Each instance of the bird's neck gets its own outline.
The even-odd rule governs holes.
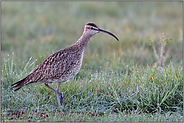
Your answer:
[[[88,34],[83,33],[83,34],[75,44],[76,45],[82,50],[85,51],[86,48],[92,36],[86,35]]]

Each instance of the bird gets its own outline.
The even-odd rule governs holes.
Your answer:
[[[82,36],[73,44],[52,54],[45,59],[40,65],[38,65],[36,69],[31,73],[24,78],[17,82],[13,84],[12,84],[10,89],[14,88],[14,92],[25,86],[33,84],[39,84],[44,83],[46,87],[47,87],[57,93],[57,96],[58,106],[61,106],[63,102],[63,94],[59,91],[61,83],[66,82],[67,82],[77,74],[80,70],[82,63],[84,52],[91,38],[96,34],[100,32],[106,33],[112,36],[118,41],[120,40],[115,36],[115,35],[108,31],[99,28],[95,23],[91,22],[89,22],[84,26],[84,30]],[[58,83],[57,89],[55,89],[49,86],[49,83]]]

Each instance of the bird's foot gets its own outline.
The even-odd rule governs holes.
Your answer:
[[[61,92],[57,92],[57,98],[59,107],[62,105],[63,101],[63,96]]]

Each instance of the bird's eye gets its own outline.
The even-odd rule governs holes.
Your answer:
[[[91,27],[92,30],[95,28]]]

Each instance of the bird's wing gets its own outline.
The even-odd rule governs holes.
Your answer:
[[[71,66],[73,62],[73,61],[72,57],[73,59],[71,52],[69,55],[67,51],[66,53],[65,50],[60,50],[62,51],[59,51],[51,55],[40,64],[33,72],[33,73],[30,74],[29,77],[30,78],[32,82],[43,81],[47,81],[49,79],[59,79]]]
[[[15,88],[14,92],[15,91],[18,90],[22,87],[26,85],[32,84],[36,84],[40,82],[52,82],[52,80],[57,79],[55,80],[59,79],[64,76],[70,74],[71,70],[75,70],[74,71],[72,74],[73,77],[79,70],[82,62],[83,51],[73,46],[74,47],[68,47],[64,49],[58,51],[51,55],[42,62],[33,72],[21,80],[11,85],[12,87],[10,88]],[[71,75],[70,77],[67,77],[63,80],[59,80],[64,82],[71,78]]]

